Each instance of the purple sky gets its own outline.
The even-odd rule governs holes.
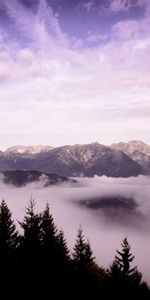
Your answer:
[[[0,0],[0,132],[1,148],[5,148],[13,144],[50,144],[55,146],[64,144],[85,143],[96,141],[107,144],[119,141],[125,141],[138,139],[150,143],[150,39],[149,35],[150,29],[150,0],[95,0],[91,1],[67,0]]]

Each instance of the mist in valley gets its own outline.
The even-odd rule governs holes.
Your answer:
[[[46,203],[49,203],[55,222],[59,229],[63,229],[71,251],[72,251],[75,241],[78,228],[81,224],[85,238],[89,239],[98,264],[108,268],[116,253],[116,249],[120,249],[122,240],[126,235],[131,245],[131,251],[135,256],[134,265],[137,265],[139,270],[143,272],[143,279],[150,283],[150,259],[149,261],[150,245],[149,229],[150,227],[150,177],[141,176],[128,178],[124,179],[108,178],[104,176],[100,177],[96,176],[93,178],[76,178],[77,183],[64,183],[56,186],[44,187],[44,179],[36,183],[29,184],[23,187],[16,187],[3,183],[3,179],[1,176],[0,187],[0,198],[5,200],[13,214],[13,217],[19,230],[18,220],[22,220],[25,213],[25,208],[31,197],[35,199],[37,212],[41,212],[45,207]]]

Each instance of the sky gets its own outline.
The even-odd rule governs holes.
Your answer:
[[[19,144],[27,145],[46,144],[57,146],[66,144],[87,143],[98,141],[103,144],[109,144],[116,142],[134,140],[142,140],[150,145],[150,102],[149,98],[150,92],[150,39],[149,35],[150,21],[150,0],[55,0],[0,0],[0,149],[4,149],[12,145]]]

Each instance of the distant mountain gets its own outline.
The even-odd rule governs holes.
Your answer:
[[[37,162],[36,169],[44,170],[47,172],[60,174],[64,176],[88,176],[90,177],[96,174],[97,175],[101,176],[103,175],[117,177],[122,177],[135,176],[142,172],[141,166],[126,155],[122,152],[105,146],[98,143],[93,143],[93,144],[66,146],[55,148],[50,151],[46,153],[39,153],[36,158],[37,158]]]
[[[87,144],[81,145],[77,144],[72,146],[68,145],[60,147],[54,148],[50,146],[31,146],[27,147],[23,146],[15,146],[10,148],[3,152],[0,152],[0,171],[7,171],[22,170],[26,171],[33,170],[50,174],[56,174],[67,177],[74,176],[86,176],[90,177],[94,175],[102,176],[103,175],[114,177],[125,177],[136,176],[140,174],[148,174],[150,162],[149,150],[150,146],[147,145],[141,142],[120,143],[109,146],[102,145],[96,142],[96,143]]]
[[[27,146],[17,145],[9,148],[5,151],[5,155],[14,154],[23,154],[21,155],[29,154],[33,154],[33,155],[41,152],[45,152],[50,150],[54,148],[53,147],[49,145],[44,145],[46,146],[41,145],[33,146]]]
[[[72,180],[65,177],[59,176],[55,174],[49,174],[43,173],[36,171],[27,171],[18,170],[14,171],[10,171],[2,172],[0,174],[1,176],[1,180],[6,184],[10,184],[20,187],[24,186],[30,183],[34,183],[41,182],[42,185],[46,187],[52,185],[60,184],[66,182],[74,183],[76,182]]]
[[[145,174],[150,174],[150,146],[140,141],[131,141],[127,143],[120,142],[122,143],[120,143],[112,144],[110,148],[115,149],[123,152],[136,162],[142,167]]]

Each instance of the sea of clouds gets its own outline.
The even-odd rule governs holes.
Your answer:
[[[150,235],[149,231],[150,225],[150,177],[143,176],[126,178],[108,178],[104,176],[100,177],[96,176],[93,178],[76,178],[78,183],[67,183],[48,187],[44,187],[43,178],[40,182],[29,184],[20,188],[4,184],[1,176],[0,179],[0,199],[5,199],[12,213],[18,228],[19,228],[18,221],[22,220],[25,213],[25,208],[31,197],[35,198],[36,204],[36,211],[41,212],[45,207],[46,203],[49,203],[56,225],[64,230],[67,241],[71,251],[72,251],[75,241],[78,228],[81,225],[86,239],[89,239],[98,264],[107,268],[114,258],[117,249],[119,249],[123,238],[127,236],[130,243],[132,252],[135,256],[134,264],[144,273],[143,278],[150,282],[150,262],[149,258],[150,248]],[[113,221],[108,213],[104,214],[102,210],[90,209],[88,207],[80,205],[84,200],[91,201],[107,196],[108,197],[123,197],[129,199],[134,199],[137,206],[135,210],[131,213],[125,210],[121,209],[121,218],[120,215],[120,210],[116,209],[116,217],[113,213]],[[110,210],[107,207],[107,212]]]

